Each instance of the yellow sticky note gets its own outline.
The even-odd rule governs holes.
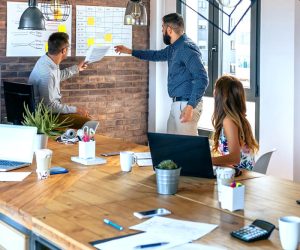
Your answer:
[[[108,33],[110,34],[105,34],[104,37],[105,42],[112,42],[112,34]]]
[[[87,25],[92,26],[96,25],[95,24],[95,18],[93,17],[88,17],[87,20]]]
[[[48,52],[48,43],[45,43],[45,52]]]
[[[58,27],[58,32],[62,32],[67,33],[67,29],[66,25],[62,24],[59,24]]]
[[[88,37],[87,42],[88,47],[90,47],[90,46],[95,44],[95,39],[93,38],[89,38]]]

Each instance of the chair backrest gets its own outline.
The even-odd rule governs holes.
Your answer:
[[[99,121],[90,120],[92,121],[88,121],[83,125],[82,129],[83,128],[86,126],[89,128],[92,128],[95,132],[97,130],[99,123]]]
[[[276,149],[273,149],[269,151],[260,156],[258,160],[256,162],[252,170],[252,171],[264,174],[266,174],[267,169],[269,164],[270,159],[274,151],[275,153]]]
[[[18,125],[22,124],[23,119],[24,107],[24,103],[28,106],[30,111],[33,112],[35,107],[35,105],[33,85],[29,84],[19,83],[4,81],[3,83],[4,91],[4,95],[7,117],[7,121],[16,125]]]

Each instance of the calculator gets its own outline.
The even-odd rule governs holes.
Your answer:
[[[259,240],[268,239],[275,227],[274,225],[266,221],[262,220],[255,220],[252,224],[241,228],[238,230],[231,232],[231,235],[234,237],[246,242],[251,242]]]

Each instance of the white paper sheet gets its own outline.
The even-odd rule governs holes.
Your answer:
[[[152,247],[148,247],[145,249],[151,249],[160,250],[172,248],[172,247],[184,244],[188,242],[188,241],[189,240],[176,237],[172,236],[174,235],[158,234],[150,232],[146,232],[146,233],[139,234],[131,236],[102,243],[93,246],[97,248],[97,249],[106,250],[136,250],[136,246],[147,244],[162,242],[169,242],[168,244],[160,246]]]
[[[174,235],[179,236],[183,239],[189,239],[190,241],[198,239],[202,237],[210,232],[215,229],[219,225],[203,223],[180,220],[178,220],[164,217],[156,216],[148,220],[137,225],[130,227],[130,229],[144,231],[150,231],[158,234],[162,234],[167,233],[170,235]]]
[[[85,62],[91,63],[99,61],[105,56],[110,47],[111,46],[98,46],[92,45],[88,50],[86,55]]]
[[[193,243],[189,243],[187,244],[186,244],[178,246],[171,248],[171,250],[226,250],[226,248],[215,246],[209,246],[201,244]]]
[[[0,172],[0,181],[7,181],[11,182],[14,181],[18,181],[18,182],[22,181],[30,174],[32,173],[30,172]]]

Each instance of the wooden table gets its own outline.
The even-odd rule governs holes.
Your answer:
[[[16,183],[0,183],[0,212],[63,249],[94,249],[88,242],[135,232],[127,228],[142,221],[133,216],[133,211],[147,210],[158,207],[164,207],[172,211],[171,218],[218,224],[218,228],[196,242],[208,245],[224,247],[230,249],[280,249],[278,230],[274,231],[269,240],[260,241],[248,244],[235,239],[230,236],[230,232],[250,223],[256,218],[266,219],[276,224],[279,216],[286,215],[299,215],[299,208],[295,204],[295,200],[300,197],[298,184],[253,173],[248,173],[241,177],[246,186],[246,197],[245,210],[233,213],[220,209],[217,201],[215,180],[187,177],[181,177],[179,190],[176,195],[166,196],[156,194],[155,176],[151,167],[134,167],[131,173],[120,172],[119,156],[108,157],[106,165],[90,166],[84,166],[70,161],[70,157],[78,154],[78,145],[65,145],[50,141],[48,147],[54,151],[52,162],[53,166],[63,166],[70,170],[69,174],[55,175],[45,180],[38,180],[35,172],[35,163],[31,166],[17,171],[33,171],[33,173],[22,182]],[[104,152],[127,150],[138,152],[148,151],[148,147],[100,136],[96,136],[96,146],[97,156]],[[119,232],[103,223],[103,218],[108,217],[125,227],[124,231]]]

